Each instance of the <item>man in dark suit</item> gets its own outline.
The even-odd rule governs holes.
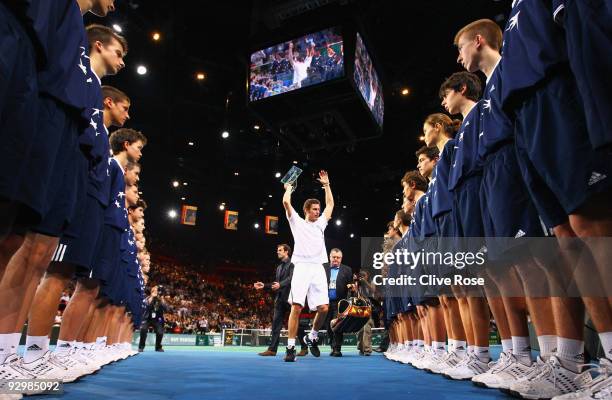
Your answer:
[[[256,290],[269,289],[275,291],[274,302],[274,309],[272,327],[272,335],[271,342],[267,350],[258,354],[262,356],[275,356],[278,349],[280,333],[286,313],[290,311],[290,306],[288,302],[288,298],[291,286],[291,282],[294,266],[291,262],[290,257],[291,249],[289,245],[285,244],[281,244],[277,246],[277,255],[280,262],[276,269],[276,274],[275,281],[271,283],[256,282],[254,286]]]
[[[332,350],[329,356],[336,357],[342,357],[341,346],[343,342],[343,333],[332,333],[330,326],[331,320],[337,317],[339,301],[346,298],[349,290],[348,286],[353,283],[353,276],[352,269],[348,266],[342,264],[342,250],[335,248],[330,251],[330,263],[323,264],[327,275],[329,295],[329,311],[325,325],[330,339],[330,343]]]

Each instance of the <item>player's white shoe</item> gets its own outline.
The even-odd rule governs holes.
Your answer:
[[[20,361],[19,367],[29,374],[35,377],[35,379],[40,379],[63,380],[65,373],[65,368],[58,365],[50,360],[52,353],[48,351],[41,357],[28,363],[26,363],[22,358]]]
[[[592,380],[584,387],[579,391],[554,397],[553,400],[593,400],[612,399],[612,362],[606,359],[600,359],[600,365],[586,371],[582,374],[589,374],[594,371],[600,374],[596,378]]]
[[[9,380],[32,379],[35,378],[24,371],[19,367],[20,361],[20,357],[16,354],[11,354],[0,366],[0,392],[8,389],[7,385]],[[17,400],[22,398],[22,394],[0,394],[0,400]]]
[[[529,374],[533,368],[522,363],[513,355],[508,353],[502,353],[498,362],[494,364],[490,363],[490,370],[483,374],[478,375],[472,378],[472,381],[475,385],[490,388],[507,388],[511,385]]]
[[[466,357],[459,363],[455,366],[451,368],[447,369],[442,372],[444,376],[454,380],[466,380],[471,379],[475,376],[479,374],[485,373],[489,368],[488,363],[480,361],[476,355],[472,353],[468,353]]]
[[[437,366],[446,359],[448,353],[444,352],[442,353],[434,351],[426,360],[421,362],[419,366],[417,368],[430,372],[432,372],[431,370]]]
[[[445,370],[452,368],[462,361],[467,355],[460,356],[457,352],[451,351],[444,356],[441,360],[439,364],[435,365],[432,365],[429,371],[433,373],[440,374]]]
[[[585,387],[593,380],[589,374],[578,374],[563,367],[556,356],[551,356],[548,361],[538,368],[538,372],[529,378],[516,382],[509,387],[510,392],[525,399],[548,399],[565,394],[576,392]]]

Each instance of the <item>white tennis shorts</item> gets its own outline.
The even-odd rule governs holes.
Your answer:
[[[324,268],[322,264],[306,263],[301,263],[297,262],[294,266],[293,274],[291,284],[291,288],[288,301],[291,304],[295,303],[304,306],[307,299],[310,310],[314,311],[319,306],[329,304],[327,277]]]

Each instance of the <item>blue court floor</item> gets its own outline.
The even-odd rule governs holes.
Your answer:
[[[469,400],[510,398],[497,391],[479,388],[468,382],[456,382],[385,359],[380,353],[367,357],[359,356],[355,349],[343,349],[343,358],[332,358],[328,356],[329,350],[323,348],[321,358],[302,357],[295,363],[283,363],[281,352],[275,357],[261,357],[256,354],[261,348],[226,349],[166,347],[166,353],[157,353],[150,350],[128,359],[105,367],[96,374],[85,377],[74,383],[64,385],[64,395],[35,397],[41,399],[151,399],[303,399],[307,400],[338,399],[390,400],[395,399],[436,399]],[[494,349],[495,356],[499,355],[499,349]]]

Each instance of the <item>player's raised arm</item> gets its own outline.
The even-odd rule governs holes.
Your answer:
[[[291,205],[291,201],[292,185],[288,184],[284,184],[285,192],[282,200],[283,204],[284,209],[285,208],[287,215],[288,218],[291,218],[293,209]]]
[[[329,176],[325,170],[320,171],[318,181],[323,185],[325,192],[325,208],[323,214],[329,221],[331,218],[334,206],[334,202],[332,192],[330,186]]]

